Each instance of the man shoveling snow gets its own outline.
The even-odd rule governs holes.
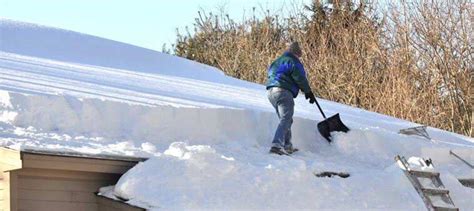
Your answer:
[[[302,64],[299,59],[302,55],[302,52],[298,42],[293,42],[283,54],[273,62],[268,69],[268,74],[266,88],[268,91],[268,98],[275,109],[280,121],[275,133],[270,151],[272,153],[281,155],[286,154],[291,154],[299,149],[292,147],[291,136],[291,126],[293,122],[294,106],[294,98],[296,98],[300,89],[305,93],[305,96],[312,105],[316,100],[306,77],[306,73]]]

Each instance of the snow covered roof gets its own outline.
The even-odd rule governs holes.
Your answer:
[[[213,68],[180,58],[100,38],[64,30],[0,19],[1,40],[0,51],[0,146],[25,151],[82,156],[151,158],[126,173],[115,187],[107,189],[112,193],[130,199],[129,203],[149,208],[182,209],[391,209],[423,209],[423,203],[394,162],[394,155],[431,157],[443,176],[443,180],[452,192],[455,203],[463,209],[474,209],[473,201],[464,196],[473,195],[473,190],[467,189],[457,181],[457,177],[474,175],[473,171],[449,154],[449,150],[463,151],[465,157],[474,154],[474,142],[472,138],[429,127],[427,131],[432,139],[398,134],[399,129],[420,126],[414,123],[320,99],[320,103],[328,116],[338,113],[351,130],[349,133],[333,133],[334,143],[328,144],[316,130],[316,125],[322,118],[313,105],[309,105],[301,96],[295,99],[296,106],[293,128],[293,142],[301,151],[291,157],[281,157],[267,154],[278,119],[266,97],[264,86],[232,78]],[[314,177],[314,173],[321,170],[348,171],[352,176],[345,179],[323,179]]]
[[[1,51],[13,53],[28,56],[72,63],[78,63],[104,67],[132,70],[136,72],[155,73],[177,76],[190,76],[200,79],[209,79],[209,77],[222,76],[223,74],[220,70],[206,65],[151,50],[138,47],[128,44],[71,31],[62,29],[16,21],[0,17],[1,37]],[[186,71],[192,69],[194,71]]]

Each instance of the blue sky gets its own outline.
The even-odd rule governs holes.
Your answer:
[[[175,41],[177,27],[183,32],[186,25],[191,27],[201,7],[207,11],[215,11],[223,6],[230,16],[238,20],[245,14],[251,13],[252,7],[263,8],[275,11],[288,6],[293,0],[133,0],[9,0],[0,0],[0,17],[62,28],[128,43],[139,46],[161,51],[163,44],[168,46]],[[312,0],[294,0],[297,4],[303,2],[308,3]]]

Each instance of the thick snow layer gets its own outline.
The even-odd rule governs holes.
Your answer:
[[[139,72],[157,73],[169,75],[191,77],[204,80],[209,79],[214,79],[218,76],[223,76],[222,72],[215,68],[188,60],[162,53],[127,44],[66,30],[21,22],[0,18],[0,27],[1,51],[36,57],[60,61],[123,69],[127,69]]]
[[[456,178],[474,178],[473,170],[449,153],[451,149],[473,164],[474,140],[468,137],[428,127],[428,132],[432,139],[398,134],[399,129],[418,126],[414,123],[320,99],[321,106],[328,116],[339,112],[342,119],[352,130],[348,133],[333,133],[334,143],[328,144],[317,132],[316,125],[322,118],[315,106],[307,103],[302,96],[295,99],[296,109],[293,127],[293,142],[301,151],[290,157],[270,155],[268,151],[278,119],[266,97],[265,87],[226,76],[217,69],[180,58],[125,44],[64,30],[0,19],[0,146],[18,149],[34,149],[77,152],[88,154],[103,154],[124,155],[151,158],[125,173],[116,186],[102,189],[102,194],[112,197],[128,198],[130,203],[153,209],[331,209],[341,210],[354,209],[379,209],[424,210],[423,203],[394,160],[396,154],[431,158],[459,208],[469,210],[474,209],[473,190],[460,185]],[[317,178],[313,174],[321,171],[347,171],[352,175],[348,178]]]

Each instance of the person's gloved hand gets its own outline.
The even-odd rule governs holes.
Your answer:
[[[314,94],[310,91],[311,92],[305,93],[305,97],[307,101],[309,98],[309,102],[312,104],[314,104],[316,101]]]

